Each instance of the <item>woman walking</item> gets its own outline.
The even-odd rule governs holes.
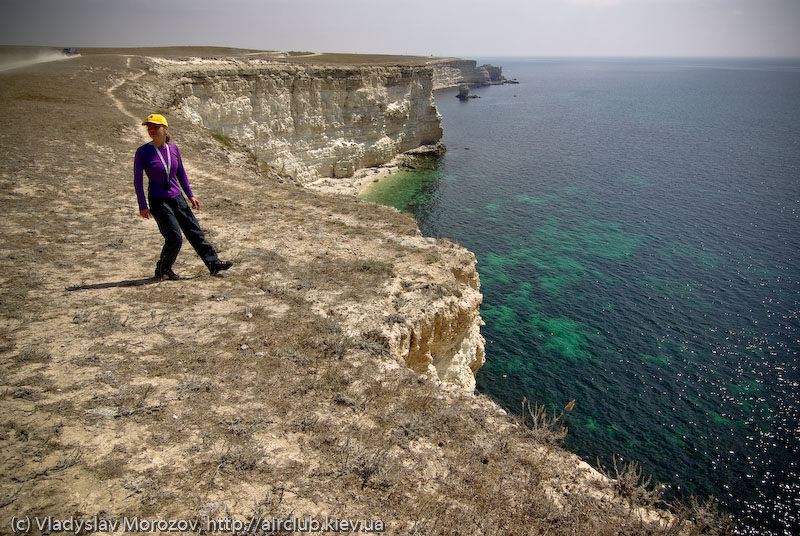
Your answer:
[[[177,145],[170,142],[167,120],[161,114],[150,114],[142,124],[146,126],[152,141],[139,147],[136,152],[134,163],[134,185],[138,201],[140,216],[147,219],[153,216],[165,241],[155,269],[155,277],[160,280],[167,279],[174,280],[181,279],[172,269],[182,244],[181,230],[213,275],[230,268],[233,262],[220,260],[212,245],[208,242],[191,209],[200,210],[200,203],[192,193]],[[146,201],[143,186],[143,174],[148,175],[148,196]],[[181,187],[191,202],[191,208],[182,194]]]

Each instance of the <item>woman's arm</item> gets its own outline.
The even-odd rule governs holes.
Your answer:
[[[175,152],[177,157],[177,162],[176,175],[181,187],[190,199],[195,199],[190,186],[187,175],[184,168],[178,147],[173,144],[175,148]]]
[[[144,193],[143,185],[144,163],[145,156],[141,146],[136,153],[134,161],[134,186],[139,207],[140,214],[142,217],[149,218],[149,212],[147,202]],[[147,215],[143,214],[147,211]]]

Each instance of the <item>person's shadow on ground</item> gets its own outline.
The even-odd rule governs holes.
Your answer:
[[[65,291],[93,290],[120,287],[131,287],[147,285],[160,283],[161,279],[154,277],[149,278],[119,281],[115,282],[88,284],[82,284],[65,287]],[[197,278],[201,276],[195,276],[191,277],[182,277],[181,280],[189,280]]]

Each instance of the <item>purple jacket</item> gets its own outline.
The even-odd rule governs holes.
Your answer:
[[[148,207],[143,188],[143,171],[148,177],[148,195],[152,197],[165,198],[174,198],[181,194],[181,186],[190,200],[193,196],[177,145],[167,142],[164,148],[159,149],[151,142],[139,147],[136,152],[134,163],[134,185],[140,210],[146,210]],[[171,167],[168,179],[165,165]]]

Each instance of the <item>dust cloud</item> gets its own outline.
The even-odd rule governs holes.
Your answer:
[[[78,54],[69,55],[65,53],[60,49],[49,47],[0,47],[0,72],[2,72],[29,66],[34,64],[61,60],[78,57]]]

